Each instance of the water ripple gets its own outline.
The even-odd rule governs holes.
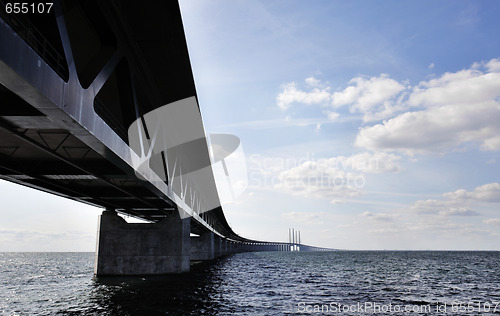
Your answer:
[[[445,305],[449,307],[458,302],[470,303],[477,308],[500,300],[500,252],[356,252],[315,253],[253,253],[239,254],[209,262],[192,264],[190,274],[150,277],[115,277],[99,278],[93,277],[94,253],[0,253],[0,314],[5,315],[164,315],[168,314],[197,315],[290,315],[301,312],[301,307],[330,306],[337,304],[344,306],[369,303],[409,306],[416,308],[429,307],[436,311]],[[469,314],[493,315],[492,310],[488,313],[484,311]],[[355,315],[360,313],[345,311],[341,315]],[[411,314],[425,315],[429,312],[416,312]]]

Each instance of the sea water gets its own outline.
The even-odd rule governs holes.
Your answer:
[[[192,263],[190,273],[176,275],[133,277],[93,277],[94,253],[0,253],[0,315],[269,315],[319,314],[344,315],[500,315],[500,252],[467,251],[463,252],[429,251],[339,251],[335,252],[271,252],[235,254],[209,262]]]

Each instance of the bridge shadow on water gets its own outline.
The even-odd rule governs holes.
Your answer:
[[[93,277],[93,288],[90,298],[98,308],[97,313],[113,315],[163,315],[168,314],[191,315],[218,315],[222,309],[228,308],[228,304],[223,304],[223,299],[220,289],[224,281],[224,267],[234,259],[229,256],[215,260],[202,262],[191,262],[191,273],[176,274],[159,276],[143,276]],[[225,311],[231,313],[230,309]]]
[[[311,291],[324,291],[325,276],[309,265],[314,262],[323,262],[329,253],[261,252],[259,253],[241,253],[231,255],[210,261],[191,262],[191,273],[158,276],[94,277],[86,302],[85,314],[93,313],[97,315],[267,315],[281,315],[294,314],[297,300],[304,300],[309,297]]]

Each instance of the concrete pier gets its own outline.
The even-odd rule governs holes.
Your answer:
[[[189,272],[190,266],[190,218],[181,219],[176,212],[160,222],[152,224],[144,224],[140,223],[129,224],[114,211],[105,210],[99,218],[95,270],[95,274],[99,276],[110,275],[146,275],[176,273]]]
[[[214,254],[215,258],[223,256],[222,245],[222,240],[220,236],[215,235],[214,238]]]
[[[214,247],[214,233],[210,231],[206,230],[201,233],[199,237],[191,237],[191,253],[190,251],[191,256],[190,260],[195,261],[209,260],[213,260],[215,256]]]

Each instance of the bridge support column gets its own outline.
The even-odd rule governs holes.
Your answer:
[[[199,237],[191,237],[191,256],[190,260],[214,260],[214,233],[210,231],[206,230],[201,233]]]
[[[216,235],[214,237],[214,255],[216,258],[219,257],[223,256],[222,249],[222,240],[220,236]]]
[[[190,267],[190,218],[182,219],[178,214],[174,214],[160,222],[152,224],[145,224],[139,223],[129,224],[114,211],[105,210],[99,217],[96,257],[94,271],[96,275],[146,275],[188,272]]]

